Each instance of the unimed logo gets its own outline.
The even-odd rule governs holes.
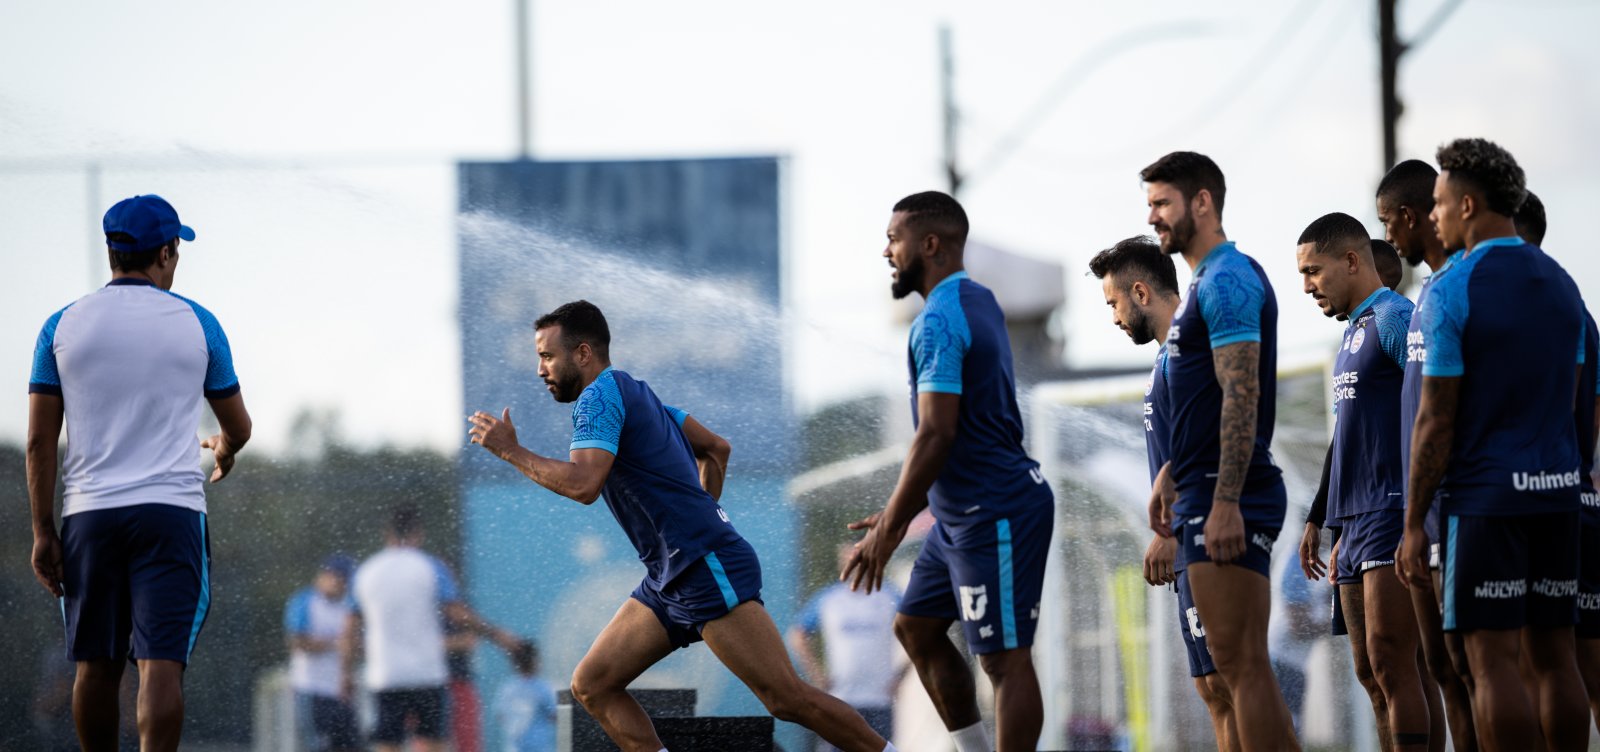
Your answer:
[[[1509,599],[1522,597],[1526,594],[1527,586],[1525,578],[1515,580],[1487,581],[1477,586],[1474,591],[1474,597],[1485,599]]]
[[[1553,490],[1578,487],[1581,483],[1579,470],[1574,470],[1566,473],[1554,473],[1540,472],[1536,474],[1525,472],[1513,472],[1512,477],[1514,488],[1519,491],[1526,491],[1533,490],[1538,491]]]

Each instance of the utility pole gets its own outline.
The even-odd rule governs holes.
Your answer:
[[[1378,0],[1378,22],[1381,87],[1381,110],[1383,134],[1383,170],[1387,172],[1397,161],[1397,144],[1396,129],[1402,109],[1396,91],[1399,60],[1405,49],[1398,36],[1396,17],[1396,7],[1398,0]]]
[[[101,285],[101,278],[107,262],[107,248],[103,234],[98,230],[102,225],[102,195],[101,186],[102,168],[98,162],[90,162],[85,166],[86,187],[87,225],[89,229],[89,250],[87,270],[88,290],[92,291]]]
[[[939,28],[939,43],[941,63],[941,80],[944,162],[948,188],[948,192],[953,196],[958,194],[963,181],[957,162],[957,138],[958,114],[953,91],[953,58],[950,27],[946,23]]]
[[[531,160],[532,123],[531,118],[531,80],[529,42],[529,4],[531,0],[514,0],[516,11],[516,36],[515,40],[517,72],[516,80],[518,118],[517,122],[518,158],[522,160]]]

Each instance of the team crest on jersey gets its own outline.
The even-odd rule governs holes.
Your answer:
[[[1349,351],[1352,355],[1358,353],[1364,343],[1366,335],[1365,332],[1366,330],[1364,326],[1355,331],[1350,340],[1349,347]]]
[[[1144,394],[1146,397],[1150,396],[1153,390],[1155,374],[1153,370],[1148,379],[1145,387]]]

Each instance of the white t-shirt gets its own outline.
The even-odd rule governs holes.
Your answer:
[[[348,596],[338,599],[327,599],[313,587],[307,587],[298,591],[288,600],[285,611],[285,632],[292,636],[303,636],[336,644],[342,634],[352,606]],[[290,686],[297,692],[327,697],[339,697],[341,666],[339,649],[335,649],[314,653],[296,649],[290,651]]]
[[[895,679],[899,671],[895,657],[900,649],[892,629],[899,598],[898,593],[882,590],[869,594],[853,592],[842,582],[818,592],[802,611],[798,624],[809,635],[821,633],[832,694],[856,708],[878,708],[892,706]]]
[[[353,593],[356,611],[363,617],[365,630],[366,685],[375,691],[398,689],[443,687],[448,678],[442,608],[444,604],[459,600],[456,583],[447,568],[437,559],[413,547],[390,546],[371,557],[358,568],[353,580]]]
[[[198,433],[203,398],[225,398],[239,391],[229,344],[216,318],[198,304],[138,279],[120,278],[50,316],[37,339],[29,392],[62,396],[68,440],[63,465],[64,514],[150,503],[164,503],[206,512]]]

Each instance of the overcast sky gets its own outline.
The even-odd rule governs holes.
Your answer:
[[[1286,358],[1328,349],[1338,332],[1298,290],[1292,242],[1310,220],[1330,210],[1352,212],[1379,233],[1371,201],[1381,162],[1373,2],[1300,0],[1281,3],[934,3],[536,2],[533,15],[535,154],[550,159],[778,154],[786,158],[787,280],[796,405],[802,409],[903,382],[902,335],[891,322],[887,269],[878,255],[890,205],[908,192],[942,187],[936,28],[948,21],[954,34],[963,159],[977,172],[963,197],[979,239],[1067,266],[1069,357],[1079,365],[1137,365],[1151,358],[1111,326],[1096,283],[1081,272],[1096,250],[1147,229],[1138,169],[1167,151],[1191,148],[1213,156],[1228,176],[1226,231],[1268,268],[1279,297]],[[177,289],[211,308],[228,331],[262,445],[282,449],[293,412],[304,406],[341,411],[349,435],[360,442],[455,448],[462,438],[457,315],[454,160],[509,158],[516,149],[511,0],[436,2],[121,3],[97,2],[0,4],[0,256],[19,279],[0,301],[0,366],[16,397],[0,403],[0,440],[20,440],[26,424],[24,389],[36,334],[46,316],[110,277],[99,244],[99,215],[117,198],[150,191],[168,196],[200,237],[184,249]],[[1401,156],[1430,158],[1438,143],[1463,135],[1489,136],[1514,151],[1550,210],[1549,249],[1591,294],[1600,282],[1600,260],[1580,247],[1581,220],[1600,200],[1594,134],[1600,133],[1600,9],[1594,3],[1470,0],[1403,63]],[[1400,25],[1409,35],[1440,1],[1405,0]],[[1023,122],[1033,125],[1006,159],[988,157]],[[93,206],[84,164],[103,165]]]

